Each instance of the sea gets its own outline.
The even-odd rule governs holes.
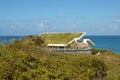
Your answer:
[[[84,38],[87,38],[92,40],[95,44],[96,45],[92,47],[94,48],[98,48],[105,49],[113,50],[112,51],[117,53],[120,54],[120,36],[84,36]]]
[[[120,54],[120,36],[96,36],[90,35],[88,36],[87,36],[82,37],[86,39],[90,39],[95,43],[95,47],[94,45],[93,48],[97,48],[106,49],[112,50],[112,51],[117,53]],[[14,39],[19,39],[25,36],[0,36],[0,44],[4,43],[5,42],[9,43],[10,44],[11,44],[11,40]]]

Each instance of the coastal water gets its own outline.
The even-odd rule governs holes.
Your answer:
[[[87,38],[92,40],[95,44],[94,48],[98,48],[109,49],[117,53],[120,53],[120,36],[85,36],[82,38]],[[19,39],[23,37],[24,36],[0,36],[0,43],[7,42],[7,43],[11,43],[11,41],[14,37],[14,39]]]
[[[117,53],[120,53],[120,36],[84,36],[84,38],[87,38],[92,40],[95,44],[94,48],[98,48],[109,49]]]
[[[0,36],[0,44],[7,42],[5,43],[11,43],[12,39],[19,39],[23,37],[24,36]]]

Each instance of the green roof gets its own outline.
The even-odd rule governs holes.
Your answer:
[[[65,44],[72,40],[73,39],[79,37],[84,33],[82,32],[72,32],[62,33],[64,32],[59,33],[55,32],[57,33],[47,33],[41,34],[41,36],[45,41],[46,44]]]

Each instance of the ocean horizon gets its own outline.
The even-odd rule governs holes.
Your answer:
[[[82,38],[88,39],[87,38],[92,40],[95,44],[96,45],[92,47],[95,48],[107,49],[111,50],[116,53],[120,54],[120,42],[119,44],[120,39],[120,35],[97,35],[99,36],[95,35],[87,35]],[[10,44],[12,39],[19,39],[25,36],[0,36],[0,44],[1,44],[5,42]]]

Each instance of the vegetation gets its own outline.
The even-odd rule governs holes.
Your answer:
[[[77,37],[80,37],[83,33],[78,32],[80,33],[75,32],[73,33],[48,33],[50,34],[46,33],[42,34],[41,36],[45,41],[47,43],[62,44],[65,44],[72,40],[73,39]]]
[[[120,55],[118,54],[113,53],[112,51],[106,50],[97,49],[93,49],[92,52],[94,55],[90,54],[69,54],[61,53],[49,52],[42,50],[42,46],[44,45],[44,39],[39,36],[27,36],[22,39],[18,40],[13,40],[13,43],[11,44],[4,44],[0,45],[0,80],[120,80]],[[102,53],[99,55],[100,56],[94,54],[98,52],[100,51]]]

